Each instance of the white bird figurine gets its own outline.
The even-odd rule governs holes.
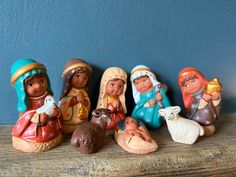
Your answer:
[[[41,113],[45,113],[50,116],[52,115],[53,111],[53,110],[55,107],[56,103],[54,99],[51,95],[49,95],[45,98],[44,103],[44,105],[37,109],[36,112],[36,113],[40,114]]]

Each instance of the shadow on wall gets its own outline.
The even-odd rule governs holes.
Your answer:
[[[233,98],[223,98],[222,101],[222,105],[221,112],[224,112],[224,114],[236,114],[236,97],[231,97]]]
[[[91,106],[90,113],[95,109],[96,109],[98,97],[99,96],[100,82],[102,75],[104,71],[104,70],[94,65],[91,65],[91,66],[93,70],[92,74],[91,75],[89,89],[89,95],[91,103]],[[89,118],[91,117],[90,115]]]

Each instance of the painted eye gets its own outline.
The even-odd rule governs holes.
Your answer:
[[[186,88],[188,88],[190,86],[187,84],[183,86]]]
[[[46,80],[42,80],[41,83],[44,84],[46,83]]]
[[[92,115],[96,117],[100,117],[101,116],[101,112],[98,110],[94,110],[92,113]]]
[[[33,85],[31,82],[29,85],[28,83],[28,87],[32,87]]]

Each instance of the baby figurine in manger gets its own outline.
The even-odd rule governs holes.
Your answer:
[[[125,150],[131,153],[140,154],[145,154],[153,152],[157,150],[158,146],[156,142],[152,139],[149,133],[144,124],[140,121],[139,121],[132,117],[127,117],[119,122],[118,122],[115,133],[115,138],[118,144]]]

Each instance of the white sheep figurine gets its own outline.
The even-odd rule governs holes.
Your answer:
[[[56,103],[54,99],[51,95],[49,95],[45,98],[44,103],[45,104],[36,110],[36,111],[39,115],[41,113],[45,113],[50,116],[51,116],[53,111],[53,108],[55,108]]]
[[[171,106],[159,110],[159,114],[165,118],[167,125],[169,131],[173,140],[173,141],[186,144],[193,144],[197,139],[199,135],[202,136],[204,135],[204,130],[202,126],[201,126],[195,121],[180,117],[178,114],[180,112],[181,108],[178,106]]]

